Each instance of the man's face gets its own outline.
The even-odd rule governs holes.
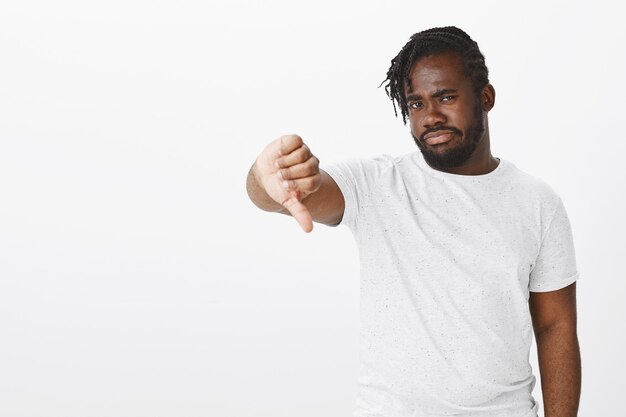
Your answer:
[[[481,98],[474,91],[470,78],[464,74],[460,58],[451,52],[422,58],[415,63],[410,73],[411,89],[405,89],[409,114],[411,133],[424,158],[435,169],[447,169],[460,166],[472,155],[484,136],[485,128]]]

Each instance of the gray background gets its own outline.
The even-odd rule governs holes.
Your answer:
[[[348,229],[317,226],[312,234],[304,234],[292,219],[255,210],[244,192],[246,171],[266,143],[285,133],[300,133],[323,163],[383,153],[397,155],[415,150],[415,145],[380,87],[390,61],[415,31],[451,23],[465,29],[482,47],[497,94],[490,118],[492,153],[545,180],[563,197],[572,224],[581,279],[578,285],[579,329],[583,359],[583,392],[580,416],[621,413],[624,340],[624,211],[624,88],[626,30],[616,6],[608,1],[502,2],[234,1],[226,2],[121,0],[89,2],[5,1],[0,11],[0,416],[221,416],[349,416],[354,402],[358,335],[358,253]],[[539,384],[533,393],[541,401]]]

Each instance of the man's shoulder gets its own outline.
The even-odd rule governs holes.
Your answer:
[[[393,155],[384,153],[364,156],[354,157],[346,159],[340,162],[357,162],[369,164],[376,165],[388,166],[401,164],[411,160],[416,154],[416,152],[407,153],[398,155]]]
[[[414,152],[397,156],[393,156],[388,154],[379,154],[370,156],[349,158],[341,161],[327,163],[322,165],[323,169],[330,173],[335,172],[348,171],[354,174],[359,173],[373,175],[381,175],[399,166],[410,164],[411,160],[414,156]]]
[[[555,189],[544,179],[537,175],[520,168],[512,162],[507,160],[510,169],[507,172],[507,177],[506,179],[508,184],[514,192],[525,195],[527,197],[533,197],[543,201],[554,201],[560,198]]]
[[[412,154],[406,154],[398,156],[394,156],[387,154],[379,154],[374,156],[362,157],[358,157],[330,163],[322,164],[321,167],[340,187],[342,191],[350,187],[354,187],[363,191],[373,191],[383,184],[389,184],[398,181],[402,177],[407,175],[404,171],[406,167],[410,167]]]

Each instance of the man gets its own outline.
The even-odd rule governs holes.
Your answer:
[[[419,151],[403,156],[350,161],[320,169],[318,160],[298,135],[287,135],[273,141],[262,151],[249,173],[247,186],[250,198],[260,209],[292,215],[306,232],[312,231],[312,220],[327,225],[345,224],[354,234],[359,247],[361,269],[361,361],[355,417],[408,417],[427,416],[536,417],[538,407],[531,393],[536,381],[528,359],[533,331],[536,338],[544,404],[545,417],[576,417],[580,392],[581,366],[576,330],[575,282],[578,278],[570,224],[560,197],[544,182],[518,169],[513,163],[491,155],[487,114],[495,104],[495,91],[488,79],[488,71],[478,45],[464,32],[456,27],[433,28],[414,35],[391,62],[385,90],[406,120]]]

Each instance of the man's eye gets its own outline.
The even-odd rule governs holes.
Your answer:
[[[445,96],[443,97],[442,97],[441,101],[444,102],[452,101],[455,97],[456,96]]]
[[[418,102],[414,102],[409,104],[409,108],[414,109],[420,109],[422,106],[422,104]]]

